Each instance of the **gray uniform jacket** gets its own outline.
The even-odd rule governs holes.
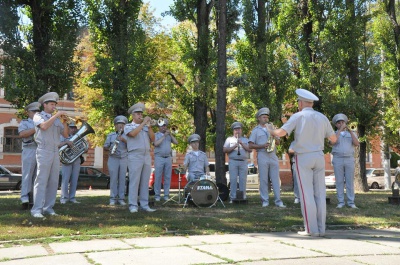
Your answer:
[[[190,176],[197,176],[204,175],[206,171],[206,167],[209,167],[209,163],[207,157],[205,153],[201,151],[197,151],[198,155],[197,156],[195,151],[190,151],[192,152],[187,153],[184,160],[184,164],[188,166],[187,170]]]
[[[332,147],[332,155],[339,157],[353,157],[354,153],[354,149],[352,137],[349,131],[342,131],[339,136],[336,143]]]
[[[18,132],[21,133],[22,131],[29,130],[35,128],[35,126],[33,120],[30,118],[26,119],[23,119],[20,124],[18,128]],[[33,135],[30,136],[26,138],[22,138],[22,148],[37,148],[37,145],[34,139]]]
[[[64,130],[64,126],[61,122],[60,119],[56,119],[53,125],[56,129],[41,130],[39,127],[40,124],[50,119],[52,115],[42,111],[41,113],[36,113],[33,120],[35,125],[35,140],[37,144],[39,149],[42,149],[50,151],[58,151],[58,146],[60,143],[60,136]]]
[[[122,158],[127,157],[127,145],[125,142],[121,141],[119,141],[118,146],[116,152],[112,155],[109,152],[109,155],[117,158]],[[108,134],[105,142],[103,146],[105,148],[111,149],[114,145],[114,143],[118,135],[118,133],[117,132],[113,132],[109,134]],[[122,137],[127,140],[127,136],[123,134],[122,133]]]
[[[236,160],[247,160],[248,156],[248,152],[243,148],[240,145],[240,155],[238,155],[238,146],[233,151],[228,154],[229,159]],[[224,144],[224,147],[228,148],[232,147],[237,144],[238,141],[236,137],[232,136],[227,138]],[[245,144],[248,145],[249,139],[245,137],[240,137],[240,139],[244,145]]]
[[[169,135],[165,137],[165,138],[161,143],[160,145],[154,147],[154,153],[156,156],[167,157],[171,156],[171,146],[172,140],[170,135]],[[163,137],[164,135],[163,133],[159,132],[158,131],[155,135],[155,141],[156,141]]]
[[[143,152],[146,153],[150,152],[150,140],[148,132],[148,127],[144,126],[140,132],[134,137],[128,137],[127,134],[128,134],[140,125],[133,122],[129,124],[126,124],[124,130],[124,134],[127,138],[127,148],[128,152],[137,151]]]
[[[252,131],[249,140],[249,142],[251,142],[257,145],[262,145],[266,144],[270,136],[269,132],[268,132],[267,128],[257,125]],[[256,149],[257,152],[266,152],[266,149]]]

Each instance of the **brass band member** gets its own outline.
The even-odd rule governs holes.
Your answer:
[[[154,142],[155,136],[150,124],[151,118],[147,116],[143,119],[143,113],[145,109],[145,105],[142,103],[137,103],[129,108],[128,112],[132,114],[132,123],[125,125],[124,133],[127,137],[128,160],[129,178],[129,195],[128,193],[129,208],[130,212],[134,213],[138,212],[138,200],[139,198],[141,210],[148,212],[154,212],[155,209],[150,208],[148,204],[149,194],[148,187],[151,171],[150,143]]]
[[[269,204],[269,193],[268,195],[269,177],[271,179],[275,200],[275,206],[283,208],[287,207],[283,203],[280,197],[280,188],[279,165],[278,157],[276,156],[275,149],[270,145],[274,142],[279,145],[279,138],[270,135],[270,129],[268,125],[270,111],[267,107],[259,109],[259,110],[256,114],[256,118],[258,121],[258,126],[255,127],[251,133],[249,140],[249,148],[256,149],[260,180],[260,194],[262,202],[262,207],[267,207]],[[272,151],[267,150],[272,148]],[[271,138],[273,141],[270,141]]]
[[[184,164],[184,171],[186,168],[188,172],[187,176],[188,182],[193,182],[191,181],[199,180],[202,176],[206,175],[210,175],[209,170],[209,164],[208,159],[205,153],[199,150],[199,146],[200,136],[197,134],[192,134],[188,139],[188,141],[192,149],[192,150],[185,155]]]
[[[239,190],[243,192],[243,199],[246,199],[246,188],[248,168],[248,160],[247,162],[248,155],[251,150],[248,145],[248,138],[242,136],[242,131],[243,125],[239,122],[234,122],[231,126],[233,132],[233,136],[228,137],[224,143],[223,152],[227,153],[229,157],[229,165],[230,187],[230,203],[237,198],[236,197],[237,183],[239,183]]]
[[[272,131],[272,135],[282,137],[290,134],[294,131],[294,141],[292,148],[295,153],[295,160],[297,179],[299,187],[301,208],[304,221],[305,230],[297,233],[306,236],[325,236],[326,206],[325,167],[325,161],[323,152],[324,146],[324,139],[327,137],[332,144],[336,143],[337,138],[327,117],[312,108],[315,101],[320,100],[312,92],[302,89],[296,90],[299,111],[291,116],[289,120],[280,128]]]
[[[36,153],[37,145],[34,139],[35,128],[33,120],[35,113],[40,111],[40,102],[34,102],[25,107],[25,110],[28,116],[28,119],[23,119],[20,124],[18,128],[19,135],[22,139],[22,153],[21,157],[22,163],[22,172],[21,195],[21,201],[23,209],[29,209],[29,204],[33,205],[33,183],[35,179],[36,175],[36,165],[37,167],[36,158]]]
[[[163,184],[164,192],[164,199],[166,202],[169,198],[169,193],[171,180],[172,168],[172,155],[171,144],[178,144],[178,142],[174,136],[173,136],[168,128],[168,120],[163,118],[162,123],[158,124],[159,130],[155,135],[154,150],[155,179],[154,187],[155,195],[155,200],[160,202],[161,192],[162,177],[164,177],[164,186]]]
[[[63,124],[58,117],[63,115],[67,115],[67,113],[63,111],[59,111],[52,115],[55,111],[59,97],[57,93],[53,92],[48,92],[37,101],[43,105],[43,111],[39,113],[36,113],[33,119],[35,126],[35,141],[37,142],[38,146],[36,153],[37,167],[37,176],[34,183],[34,204],[31,213],[34,218],[44,218],[43,214],[57,215],[53,209],[56,199],[59,179],[60,163],[59,150],[58,146],[60,142],[60,135],[68,138],[68,128],[66,119]]]
[[[68,202],[75,203],[81,203],[75,198],[80,169],[80,159],[76,159],[76,160],[69,164],[62,164],[61,169],[62,176],[61,185],[61,193],[60,204],[64,204]],[[61,137],[59,147],[66,145],[73,149],[74,143],[70,139],[76,134],[77,128],[75,122],[70,122],[68,125],[69,131],[69,135],[67,138]]]
[[[354,153],[354,147],[359,145],[359,140],[355,133],[347,127],[348,119],[345,114],[340,113],[333,116],[332,123],[336,126],[337,130],[336,132],[337,142],[332,147],[332,157],[333,155],[332,164],[333,164],[336,182],[336,187],[338,202],[337,208],[341,208],[345,205],[344,192],[344,185],[346,186],[347,204],[350,208],[357,208],[355,204],[354,179],[355,164]]]
[[[108,168],[110,176],[110,205],[113,206],[117,203],[121,205],[126,205],[125,200],[124,202],[126,184],[125,181],[127,170],[128,164],[127,141],[127,136],[123,134],[125,125],[128,123],[128,119],[122,115],[118,115],[114,120],[115,132],[108,134],[105,142],[103,147],[109,152],[108,163]]]

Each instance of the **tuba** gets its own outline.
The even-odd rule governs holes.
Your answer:
[[[60,160],[63,164],[70,164],[72,163],[84,153],[88,151],[89,145],[88,143],[83,137],[88,134],[95,133],[95,132],[91,126],[87,123],[83,121],[82,120],[82,124],[79,130],[73,135],[69,141],[73,142],[73,146],[71,148],[67,145],[62,146],[59,150],[59,154]]]

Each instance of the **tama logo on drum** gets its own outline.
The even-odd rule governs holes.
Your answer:
[[[197,186],[197,190],[213,190],[213,187],[211,186]]]

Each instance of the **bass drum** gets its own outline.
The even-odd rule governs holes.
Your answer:
[[[209,207],[214,206],[218,198],[218,189],[215,183],[211,181],[206,179],[201,179],[203,180],[194,181],[187,183],[184,189],[185,193],[186,201],[190,203],[191,201],[195,205],[199,207]]]

